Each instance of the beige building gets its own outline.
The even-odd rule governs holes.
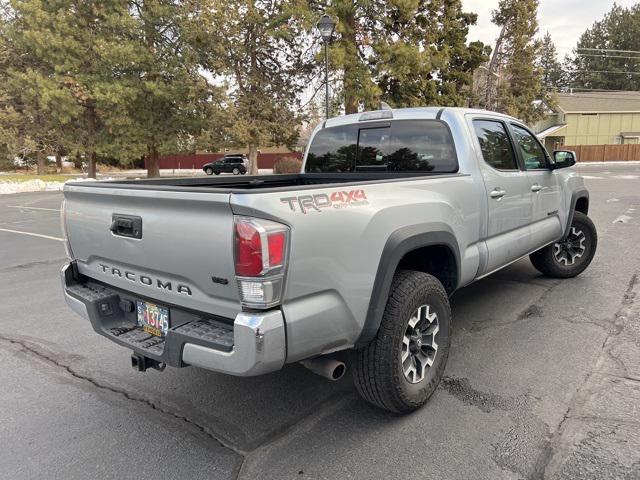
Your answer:
[[[562,145],[595,145],[618,144],[640,144],[640,92],[577,92],[557,94],[557,105],[553,112],[549,112],[544,119],[537,123],[534,127],[539,138],[543,139],[546,147],[551,150]]]

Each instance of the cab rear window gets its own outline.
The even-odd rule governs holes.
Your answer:
[[[422,172],[449,173],[458,171],[458,165],[452,138],[448,128],[443,122],[436,120],[399,120],[383,124],[373,125],[349,125],[326,128],[319,131],[313,139],[308,153],[305,171],[309,173],[336,172]]]

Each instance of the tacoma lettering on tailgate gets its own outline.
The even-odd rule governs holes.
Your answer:
[[[154,286],[159,289],[162,290],[174,292],[191,296],[192,292],[189,286],[179,283],[174,285],[171,281],[165,281],[142,274],[99,263],[98,264],[104,274],[125,279],[135,283],[140,283],[146,286]]]

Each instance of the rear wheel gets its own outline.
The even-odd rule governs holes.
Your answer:
[[[382,320],[376,337],[365,347],[354,351],[354,376],[356,388],[365,400],[381,408],[394,412],[410,412],[422,406],[435,390],[442,377],[449,353],[451,313],[448,297],[441,283],[434,277],[423,272],[409,271],[400,271],[395,276]]]
[[[542,249],[530,255],[530,259],[535,268],[547,276],[557,278],[568,278],[577,276],[589,266],[595,254],[597,246],[597,231],[592,221],[587,215],[576,211],[568,233],[565,238]]]
[[[233,175],[239,175],[240,173],[240,172],[239,168],[235,167],[234,167],[232,171]]]
[[[204,170],[207,175],[212,175],[214,173],[212,168],[205,168],[205,170]]]

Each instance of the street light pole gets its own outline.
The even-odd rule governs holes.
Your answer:
[[[328,54],[328,42],[326,41],[324,42],[325,64],[325,107],[326,119],[328,119],[330,115],[329,98],[329,86],[328,73],[329,69]]]
[[[326,118],[328,119],[330,115],[329,100],[329,85],[328,74],[329,70],[328,47],[330,41],[336,24],[330,16],[325,13],[318,22],[316,26],[321,36],[324,43],[325,57],[325,110]]]

